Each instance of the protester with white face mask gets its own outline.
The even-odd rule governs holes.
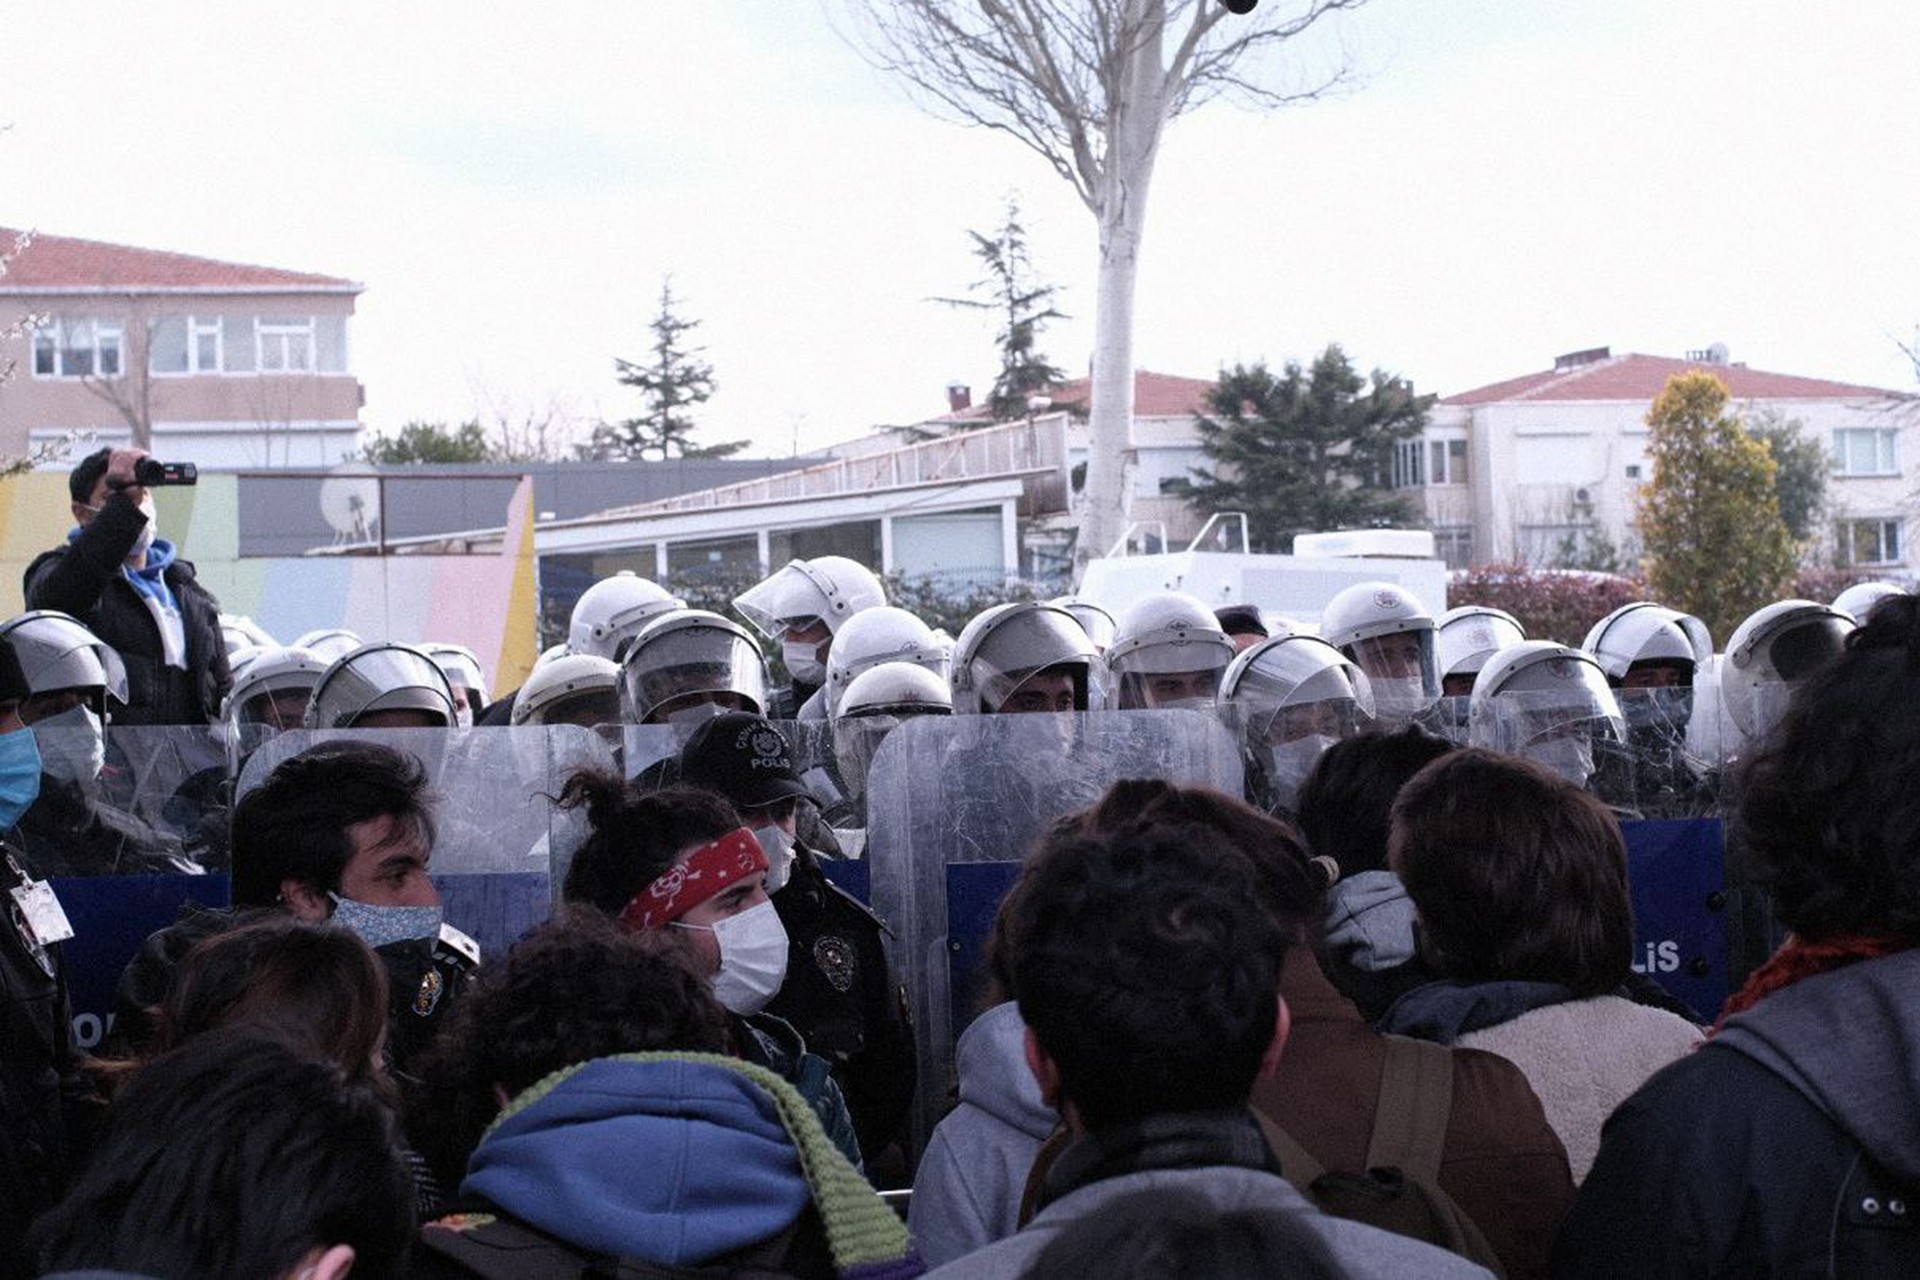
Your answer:
[[[149,456],[140,449],[102,449],[82,460],[69,476],[71,510],[76,523],[66,545],[41,554],[25,574],[25,597],[29,610],[55,610],[75,616],[118,654],[126,669],[125,703],[114,718],[122,725],[209,724],[216,718],[232,680],[216,599],[197,583],[192,564],[178,558],[176,545],[161,535],[154,497],[136,478],[136,466]]]
[[[759,838],[743,825],[733,806],[716,793],[679,785],[646,792],[615,776],[584,770],[572,776],[561,791],[560,806],[585,811],[589,835],[574,854],[563,883],[564,900],[594,907],[683,954],[691,968],[711,982],[714,995],[728,1010],[735,1054],[782,1076],[802,1093],[838,1147],[857,1163],[861,1150],[845,1098],[827,1061],[813,1053],[799,1030],[766,1008],[790,971],[790,940],[766,891],[767,856]]]
[[[766,887],[789,944],[784,983],[764,1008],[796,1027],[812,1051],[829,1060],[848,1102],[863,1151],[870,1159],[902,1137],[915,1076],[914,1042],[894,994],[897,987],[886,960],[881,922],[862,904],[833,885],[822,866],[832,859],[820,846],[823,832],[808,789],[797,773],[788,741],[776,726],[757,716],[729,712],[705,723],[689,740],[679,759],[679,783],[723,795],[735,808],[767,858]]]

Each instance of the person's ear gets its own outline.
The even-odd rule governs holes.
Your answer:
[[[317,923],[329,919],[332,913],[333,905],[327,894],[308,882],[287,877],[280,884],[279,901],[289,913],[301,920]]]
[[[1277,1072],[1290,1031],[1291,1019],[1290,1010],[1283,996],[1276,996],[1276,1020],[1272,1039],[1263,1054],[1256,1079],[1262,1080],[1271,1079]]]
[[[1027,1065],[1039,1086],[1043,1101],[1057,1110],[1060,1080],[1060,1073],[1056,1062],[1040,1045],[1032,1028],[1027,1027],[1024,1036],[1024,1052]]]
[[[76,502],[72,502],[69,507],[77,525],[85,528],[92,520],[96,513],[89,505]]]
[[[300,1266],[293,1274],[294,1280],[343,1280],[350,1275],[356,1258],[356,1251],[351,1245],[339,1244],[322,1249],[318,1247],[303,1258]]]

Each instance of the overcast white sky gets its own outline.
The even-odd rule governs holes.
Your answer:
[[[549,0],[538,7],[427,3],[284,6],[214,0],[195,4],[9,5],[0,109],[0,224],[345,276],[365,283],[352,339],[370,427],[470,416],[482,398],[565,407],[584,423],[634,410],[611,370],[615,355],[643,356],[662,274],[670,272],[718,375],[702,438],[751,438],[757,453],[783,454],[943,411],[946,381],[992,382],[991,323],[926,301],[976,279],[965,230],[992,228],[1010,190],[1022,196],[1040,269],[1067,288],[1043,349],[1062,367],[1085,369],[1094,312],[1094,223],[1062,181],[1009,137],[930,119],[837,40],[815,0]],[[1555,353],[1599,345],[1675,356],[1717,340],[1754,367],[1911,389],[1914,374],[1894,346],[1920,322],[1920,8],[1907,0],[1690,0],[1376,0],[1337,32],[1368,76],[1346,97],[1267,116],[1216,103],[1172,126],[1155,179],[1138,299],[1137,364],[1163,372],[1211,377],[1224,362],[1307,358],[1331,340],[1442,395],[1548,366]]]

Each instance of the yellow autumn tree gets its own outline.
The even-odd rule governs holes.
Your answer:
[[[1648,412],[1650,479],[1639,494],[1636,524],[1644,549],[1646,577],[1656,600],[1701,617],[1722,642],[1746,615],[1786,594],[1797,567],[1795,543],[1780,513],[1775,463],[1766,445],[1749,434],[1738,416],[1726,412],[1730,391],[1719,377],[1697,369],[1672,376]]]

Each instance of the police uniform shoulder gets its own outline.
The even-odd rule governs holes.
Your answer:
[[[456,927],[443,922],[440,927],[436,951],[449,952],[451,957],[463,961],[469,968],[480,965],[481,953],[477,941]]]
[[[881,933],[892,936],[892,932],[884,920],[875,913],[869,906],[822,875],[828,902],[852,913],[863,924],[870,924]]]

